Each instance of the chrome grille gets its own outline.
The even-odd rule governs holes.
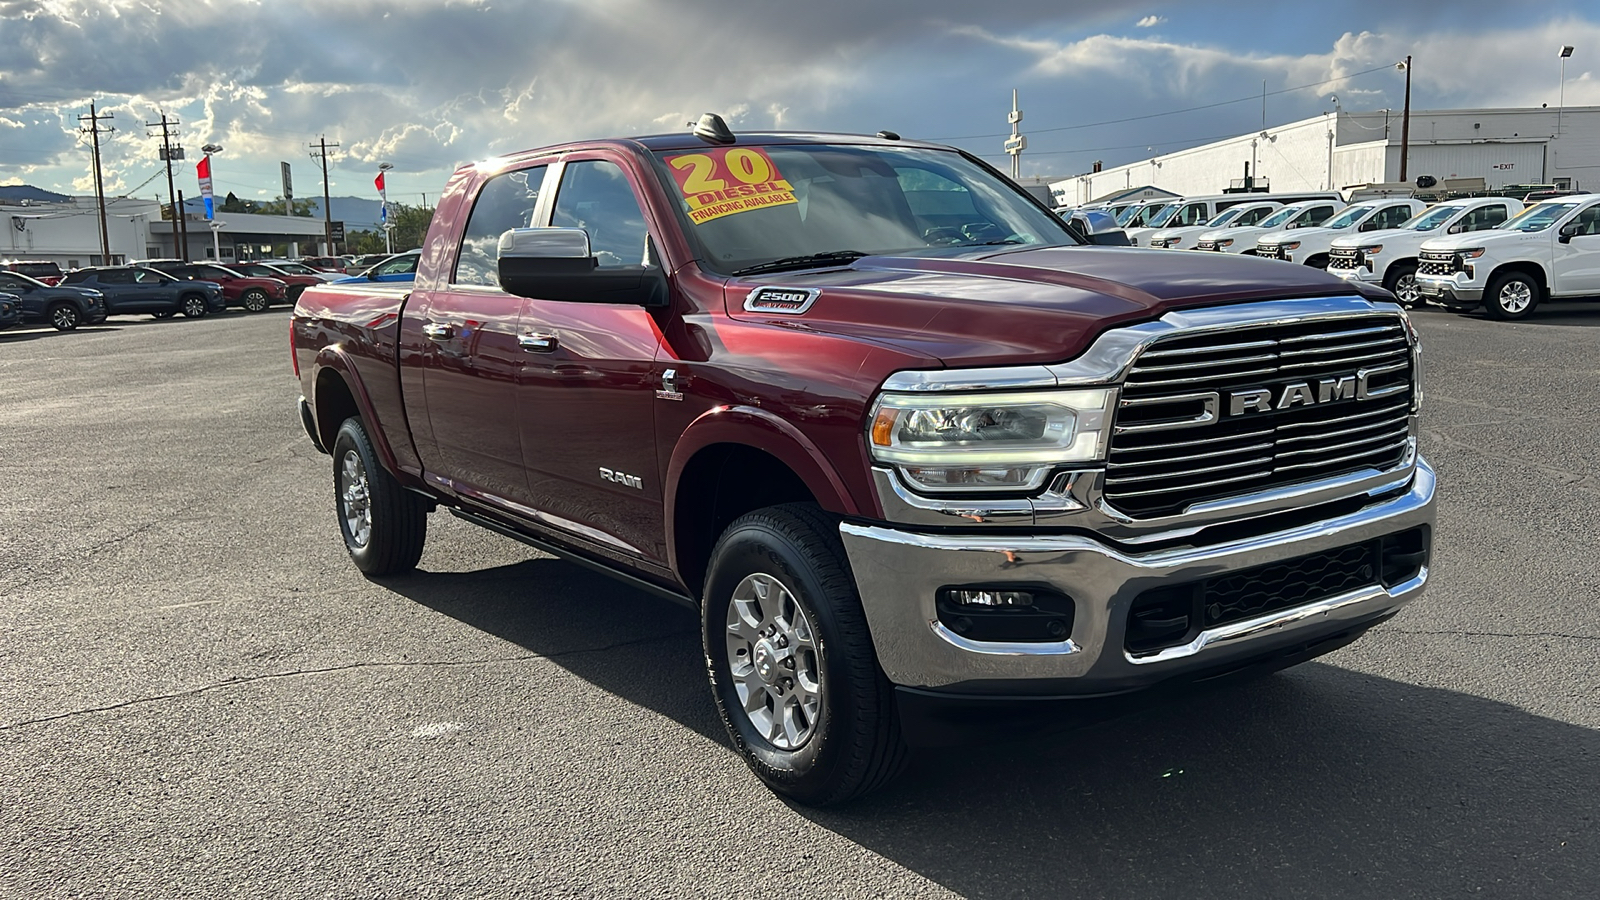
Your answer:
[[[1330,250],[1328,270],[1351,270],[1356,269],[1361,265],[1358,251],[1353,248],[1335,248]]]
[[[1200,250],[1215,251],[1220,250],[1215,240],[1202,240],[1197,243],[1196,249]]]
[[[1423,251],[1419,256],[1418,275],[1427,275],[1448,277],[1456,271],[1454,254],[1446,252],[1432,251]]]
[[[1288,258],[1288,252],[1284,250],[1282,246],[1278,244],[1270,244],[1258,243],[1256,250],[1256,255],[1263,258],[1267,258],[1285,260]]]
[[[1190,505],[1369,469],[1386,470],[1401,464],[1406,457],[1412,396],[1411,349],[1403,322],[1393,315],[1369,315],[1168,338],[1152,344],[1135,360],[1123,389],[1109,456],[1104,499],[1119,511],[1139,519],[1181,514]],[[1272,409],[1232,415],[1232,396],[1260,389],[1271,390]],[[1366,370],[1370,400],[1339,396],[1342,382]],[[1283,390],[1301,383],[1321,402],[1305,403],[1302,394],[1290,408],[1278,408]]]

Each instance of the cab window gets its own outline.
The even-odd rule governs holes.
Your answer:
[[[133,273],[128,270],[107,270],[98,273],[98,281],[107,284],[129,284],[133,283]]]
[[[1412,216],[1412,209],[1408,206],[1396,205],[1382,209],[1366,223],[1364,223],[1360,230],[1367,231],[1387,229],[1397,227]]]
[[[1468,232],[1491,229],[1505,221],[1508,217],[1506,207],[1498,205],[1477,208],[1471,211],[1461,219],[1461,231]]]
[[[134,281],[143,284],[151,284],[160,283],[169,280],[158,273],[153,270],[145,269],[139,269],[134,272]]]
[[[492,178],[480,190],[465,228],[452,282],[456,284],[498,287],[498,248],[501,235],[508,230],[530,227],[546,171],[545,165],[502,173]]]
[[[1578,227],[1576,235],[1584,236],[1600,234],[1600,205],[1590,207],[1578,215],[1573,221]]]
[[[582,228],[588,233],[591,251],[599,268],[646,265],[646,246],[647,228],[644,216],[623,170],[614,163],[603,160],[584,160],[569,163],[565,166],[552,217],[552,226]]]

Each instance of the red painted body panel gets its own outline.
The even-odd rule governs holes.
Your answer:
[[[825,508],[847,516],[879,517],[862,429],[876,389],[893,371],[951,366],[1051,363],[1073,359],[1107,328],[1153,319],[1171,310],[1261,299],[1348,294],[1362,288],[1305,267],[1228,255],[1106,247],[985,247],[910,257],[868,257],[837,269],[729,279],[700,267],[645,148],[698,142],[672,137],[573,145],[498,159],[457,171],[444,191],[423,250],[413,295],[361,285],[309,288],[296,309],[295,349],[308,399],[322,364],[357,382],[399,471],[420,476],[440,499],[463,496],[531,526],[556,527],[659,578],[674,561],[670,524],[680,503],[676,485],[698,452],[726,443],[764,451],[789,466]],[[479,187],[505,169],[593,158],[611,159],[629,173],[671,288],[671,305],[659,309],[520,299],[484,287],[469,291],[450,285],[462,231]],[[821,294],[804,316],[744,312],[748,292],[761,284],[816,288]],[[554,335],[559,348],[545,355],[521,351],[515,337],[530,332]],[[428,339],[420,329],[431,322],[456,328],[449,340]],[[674,370],[680,398],[656,396],[667,369]],[[601,479],[601,468],[637,477],[642,486]]]

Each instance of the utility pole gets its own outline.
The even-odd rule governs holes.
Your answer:
[[[1008,114],[1007,121],[1012,127],[1012,134],[1004,143],[1004,151],[1011,156],[1011,177],[1014,182],[1020,181],[1020,156],[1027,146],[1026,137],[1020,133],[1020,123],[1024,116],[1018,105],[1018,91],[1013,88],[1013,108]]]
[[[1401,66],[1405,70],[1406,77],[1401,150],[1399,179],[1403,182],[1408,181],[1409,124],[1410,120],[1412,69],[1412,58],[1409,54]]]
[[[175,235],[181,235],[183,251],[181,258],[186,262],[191,261],[188,254],[188,240],[186,216],[179,213],[175,218]],[[184,207],[184,198],[182,190],[176,193],[176,208],[181,211]]]
[[[149,122],[145,125],[150,128],[160,127],[162,143],[160,158],[164,161],[169,188],[168,197],[172,204],[172,231],[174,242],[174,248],[180,258],[187,261],[189,257],[186,235],[186,229],[182,228],[181,218],[182,214],[177,198],[172,173],[172,161],[184,159],[182,146],[174,148],[170,140],[177,135],[177,117],[169,118],[163,111],[160,122]]]
[[[311,155],[312,158],[320,161],[324,194],[325,231],[326,255],[333,256],[334,252],[331,223],[331,199],[329,195],[329,185],[327,169],[328,154],[329,148],[336,149],[341,145],[336,143],[329,145],[324,136],[316,143],[311,145],[314,151]]]
[[[98,137],[102,133],[110,133],[116,129],[109,126],[102,129],[98,122],[114,118],[114,114],[99,116],[92,100],[90,115],[78,117],[80,122],[87,121],[91,124],[86,128],[80,127],[80,132],[92,134],[94,177],[98,207],[102,253],[101,264],[110,264],[110,250],[100,149]]]

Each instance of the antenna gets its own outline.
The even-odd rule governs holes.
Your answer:
[[[714,113],[707,113],[702,115],[692,130],[693,135],[709,142],[721,144],[730,144],[735,142],[736,138],[722,117]]]

